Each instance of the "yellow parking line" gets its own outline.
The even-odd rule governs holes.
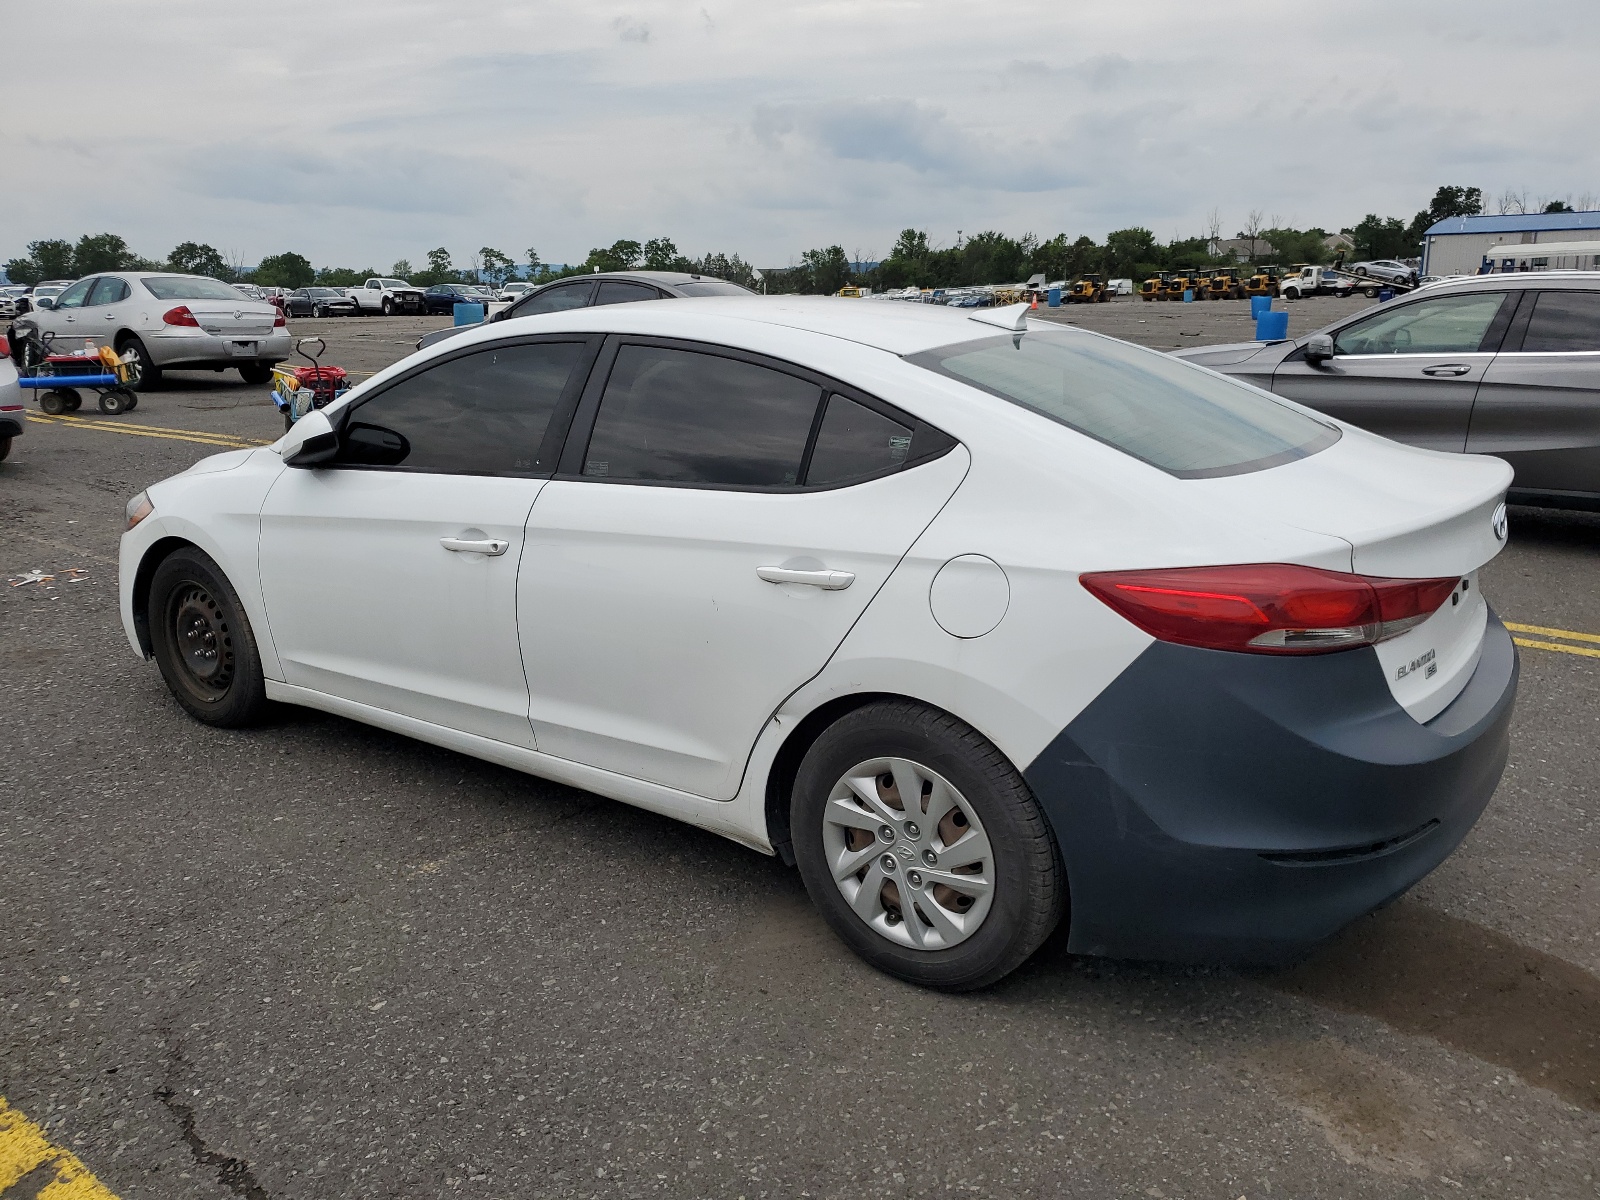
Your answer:
[[[1519,647],[1539,649],[1589,657],[1600,658],[1600,649],[1565,645],[1552,642],[1520,638],[1513,638],[1514,643]]]
[[[29,1192],[44,1200],[117,1200],[116,1196],[95,1178],[82,1161],[66,1149],[53,1145],[38,1126],[0,1097],[0,1194],[7,1192],[13,1185],[42,1168],[49,1178],[29,1180],[35,1187]]]
[[[126,424],[113,424],[65,415],[54,416],[30,414],[29,419],[39,423],[69,426],[84,429],[142,437],[191,442],[231,449],[252,448],[271,444],[269,440],[245,439],[231,435],[192,430],[171,430],[155,427]]]
[[[1518,633],[1529,633],[1569,640],[1600,643],[1600,635],[1585,633],[1554,628],[1506,622],[1505,626],[1508,630]]]

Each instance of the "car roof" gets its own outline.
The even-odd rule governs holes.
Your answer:
[[[643,332],[671,311],[676,316],[710,317],[808,332],[841,339],[903,356],[953,344],[1002,335],[998,327],[973,317],[973,310],[828,296],[794,296],[768,297],[754,295],[702,297],[690,299],[588,307],[516,319],[487,327],[507,336],[525,327],[530,332],[559,328],[563,331]],[[1033,330],[1069,330],[1055,322],[1030,325]]]
[[[1427,291],[1431,294],[1454,290],[1501,289],[1509,286],[1517,288],[1546,287],[1556,284],[1567,286],[1578,284],[1585,288],[1600,288],[1600,271],[1555,270],[1550,271],[1499,273],[1453,278],[1448,277],[1441,282],[1427,285]]]

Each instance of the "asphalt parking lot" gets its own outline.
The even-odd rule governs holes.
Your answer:
[[[1600,1144],[1600,515],[1513,509],[1509,548],[1484,571],[1483,588],[1525,645],[1511,764],[1488,813],[1461,849],[1408,896],[1287,972],[1240,971],[1073,958],[1058,940],[991,992],[961,998],[922,992],[871,972],[831,937],[790,869],[730,842],[621,805],[319,713],[292,711],[248,733],[218,731],[189,720],[124,640],[116,608],[116,547],[128,496],[216,450],[269,442],[283,430],[266,392],[229,374],[176,374],[128,415],[35,418],[0,469],[0,715],[0,1096],[0,1136],[25,1126],[35,1157],[0,1163],[0,1195],[30,1198],[77,1162],[115,1196],[224,1198],[617,1196],[1368,1197],[1594,1197]],[[1163,348],[1249,338],[1243,302],[1183,305],[1122,302],[1040,313]],[[437,318],[293,321],[359,378],[397,359]],[[1367,302],[1313,299],[1291,306],[1291,332],[1303,333]]]

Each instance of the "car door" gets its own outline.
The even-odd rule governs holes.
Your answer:
[[[1600,494],[1600,289],[1550,289],[1525,292],[1504,344],[1486,372],[1474,406],[1467,450],[1500,456],[1514,467],[1516,489]]]
[[[287,683],[506,743],[532,747],[527,691],[518,650],[515,599],[527,515],[554,465],[556,450],[544,444],[563,400],[574,402],[597,341],[526,338],[468,350],[427,364],[356,404],[342,423],[340,455],[328,467],[286,469],[271,488],[262,511],[259,565],[268,620]]]
[[[1475,394],[1510,318],[1508,293],[1475,291],[1387,305],[1362,315],[1333,332],[1335,357],[1316,364],[1306,361],[1304,346],[1290,353],[1273,373],[1273,391],[1380,435],[1424,448],[1458,452],[1465,450]]]
[[[895,410],[799,369],[704,344],[613,338],[592,377],[555,477],[533,506],[520,573],[518,616],[533,726],[542,752],[715,799],[734,796],[754,740],[782,700],[822,667],[910,546],[962,481],[968,458],[949,437]]]
[[[78,321],[83,327],[83,337],[93,337],[97,345],[113,347],[117,331],[135,323],[130,317],[131,289],[127,282],[114,276],[102,276],[97,278],[82,311],[78,315]]]
[[[83,347],[83,340],[86,331],[92,324],[85,316],[84,306],[98,277],[91,277],[73,283],[59,294],[52,308],[35,310],[31,315],[41,334],[54,334],[58,344],[52,348],[52,353],[70,353]]]

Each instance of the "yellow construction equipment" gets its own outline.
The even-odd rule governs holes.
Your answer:
[[[1269,266],[1261,266],[1254,269],[1244,283],[1245,293],[1248,297],[1267,296],[1276,298],[1279,294],[1279,286],[1282,275],[1280,268]]]
[[[1065,299],[1071,303],[1089,303],[1104,302],[1108,299],[1104,278],[1097,274],[1086,274],[1073,284],[1071,291]]]
[[[1161,272],[1142,283],[1139,293],[1141,300],[1148,302],[1166,299],[1172,275],[1168,272]]]
[[[1234,268],[1217,268],[1212,271],[1207,282],[1207,298],[1214,300],[1239,299],[1245,297],[1245,287]]]

